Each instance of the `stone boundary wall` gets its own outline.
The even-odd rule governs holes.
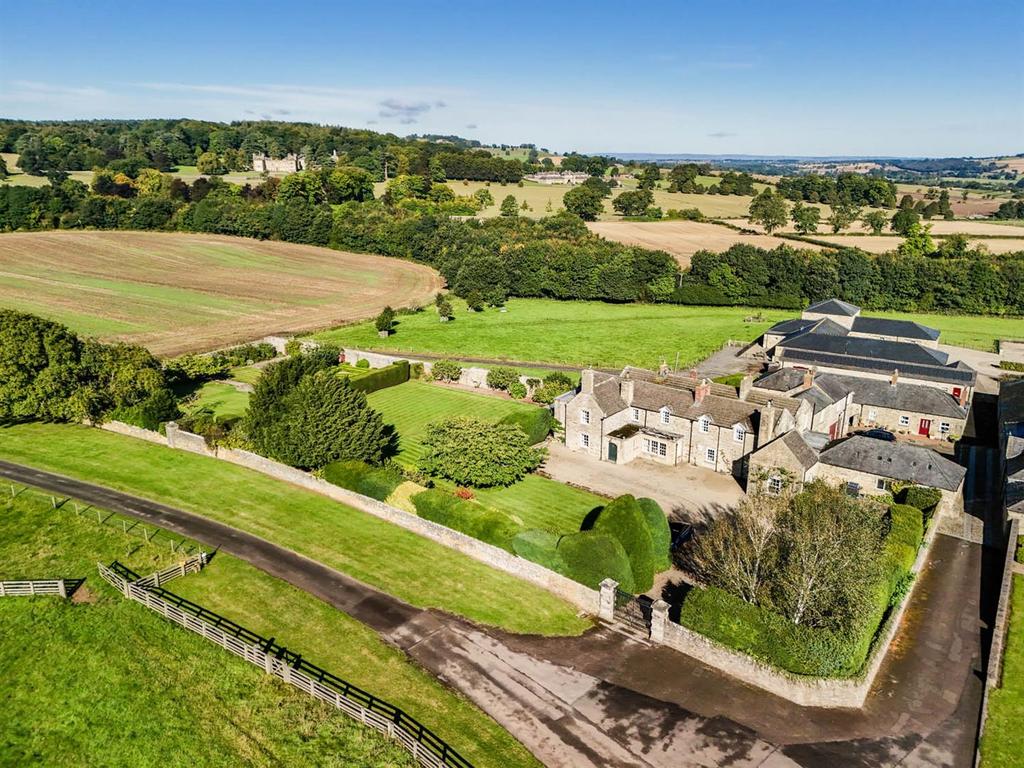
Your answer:
[[[373,368],[388,366],[399,360],[406,360],[412,364],[422,364],[425,373],[432,373],[434,360],[423,360],[411,357],[392,355],[361,350],[353,348],[344,348],[346,362],[354,364],[357,360],[366,359]],[[468,387],[496,391],[487,385],[487,376],[490,369],[486,368],[462,365],[462,372],[457,384]],[[518,380],[525,385],[528,379],[533,377],[521,375]]]
[[[374,499],[334,485],[311,474],[244,450],[208,447],[203,437],[182,430],[172,421],[166,425],[167,437],[116,422],[102,424],[103,429],[144,439],[178,449],[218,459],[247,468],[320,494],[396,525],[540,587],[571,603],[588,614],[597,615],[599,605],[599,592],[530,561],[462,533],[396,508]]]
[[[105,430],[147,441],[163,445],[167,445],[168,441],[164,436],[159,433],[118,421],[110,421],[102,423],[101,428]]]
[[[998,346],[1000,359],[1016,362],[1024,362],[1024,341],[1016,340],[1000,339]]]
[[[985,729],[990,692],[1001,687],[1003,660],[1010,616],[1010,601],[1015,571],[1015,555],[1017,540],[1020,533],[1021,519],[1015,517],[1011,519],[996,614],[994,622],[985,686],[983,697],[978,738],[979,745]],[[975,760],[975,766],[980,762],[980,751]]]
[[[652,640],[673,648],[731,676],[802,706],[833,708],[858,708],[862,707],[892,643],[907,607],[913,599],[919,581],[915,578],[912,588],[895,612],[890,615],[871,649],[864,671],[856,678],[840,679],[801,677],[783,672],[665,618],[662,626],[658,626],[657,611],[652,619]],[[933,520],[912,569],[912,573],[919,574],[927,559],[938,531],[938,527]]]

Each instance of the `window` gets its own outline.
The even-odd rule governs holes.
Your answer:
[[[705,434],[709,432],[710,422],[710,418],[707,416],[702,416],[698,423],[700,432]]]
[[[589,448],[590,444],[590,439],[589,434],[581,433],[579,436],[579,442],[581,447],[585,448]]]
[[[738,425],[733,428],[734,440],[737,442],[741,443],[744,441],[746,432],[745,427]]]
[[[705,459],[706,463],[712,464],[716,464],[717,453],[716,449],[708,448],[705,453]]]
[[[671,413],[667,407],[660,410],[660,420],[662,424],[668,425],[670,423],[670,419]]]
[[[940,434],[945,435],[949,434],[950,430],[950,424],[947,422],[940,422]]]
[[[846,487],[846,491],[849,496],[858,497],[860,494],[860,484],[853,482],[847,482]]]
[[[778,495],[782,492],[783,486],[783,481],[781,477],[777,476],[771,476],[768,481],[768,492],[772,495]]]
[[[875,409],[869,409],[868,411],[867,418],[869,422],[874,422],[877,417],[877,413]]]
[[[909,426],[910,422],[909,416],[905,415],[901,415],[899,418],[899,424],[901,427],[905,427]]]
[[[644,452],[650,454],[665,457],[667,456],[667,443],[649,438],[644,438],[643,445]]]
[[[641,414],[640,409],[634,407],[631,410],[631,420],[638,423],[641,419]]]
[[[588,425],[591,421],[590,416],[591,416],[590,411],[586,409],[582,409],[580,412],[580,423]]]
[[[886,491],[890,489],[891,485],[890,481],[881,477],[876,480],[876,489],[880,491]]]

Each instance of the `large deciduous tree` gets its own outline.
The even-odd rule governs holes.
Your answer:
[[[595,221],[603,211],[602,195],[592,188],[581,185],[574,187],[566,192],[563,198],[563,205],[567,211],[578,216],[585,221]]]
[[[784,198],[768,187],[752,200],[749,209],[748,218],[751,223],[759,224],[769,233],[784,226],[787,220],[787,210]]]

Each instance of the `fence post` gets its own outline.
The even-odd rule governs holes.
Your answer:
[[[35,583],[30,581],[29,584],[30,591],[30,595],[34,596],[35,594]]]
[[[0,582],[0,597],[2,597],[6,596],[5,591],[5,587],[3,583],[4,582]]]
[[[669,604],[663,600],[659,599],[652,604],[652,608],[650,632],[650,641],[660,644],[664,642],[665,627],[668,620],[668,616]]]
[[[615,597],[616,590],[618,586],[618,582],[610,578],[606,578],[600,584],[599,613],[599,618],[609,622],[614,620]]]
[[[58,585],[59,593],[62,598],[67,598],[67,593],[66,584],[65,580],[61,579],[62,580],[58,580]]]
[[[160,571],[156,571],[153,575],[154,581],[154,587],[158,588],[161,586]]]

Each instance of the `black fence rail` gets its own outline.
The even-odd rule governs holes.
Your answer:
[[[443,766],[453,768],[472,768],[472,764],[431,730],[400,708],[304,659],[301,655],[277,643],[275,639],[262,636],[217,613],[161,587],[136,585],[142,576],[115,560],[107,567],[100,566],[101,575],[130,598],[145,604],[169,618],[216,642],[216,636],[201,627],[208,627],[249,647],[260,659],[251,658],[251,653],[219,643],[253,663],[262,665],[269,672],[321,699],[337,703],[344,710],[358,719],[349,706],[342,706],[338,697],[356,706],[361,713],[368,713],[361,718],[363,722],[391,734],[409,748],[420,763],[426,766]],[[187,616],[201,623],[200,628],[190,625]],[[388,725],[386,729],[380,727],[382,721]]]

